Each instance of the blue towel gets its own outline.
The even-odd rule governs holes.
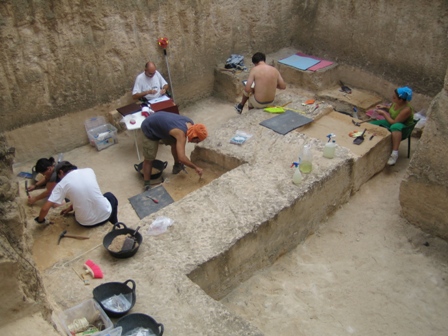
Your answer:
[[[293,67],[297,68],[301,70],[306,70],[312,66],[317,64],[321,61],[312,58],[300,56],[298,55],[293,55],[279,61],[281,63]]]

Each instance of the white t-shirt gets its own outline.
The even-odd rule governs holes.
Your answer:
[[[160,97],[161,95],[160,91],[164,86],[168,84],[161,74],[156,70],[156,71],[153,77],[149,77],[143,72],[137,76],[135,82],[134,87],[132,93],[133,95],[144,91],[157,89],[155,90],[159,91],[155,94],[149,94],[144,97],[149,100]]]
[[[102,194],[96,179],[94,171],[90,168],[84,168],[71,171],[56,185],[48,199],[52,203],[63,204],[65,197],[71,201],[75,215],[76,221],[83,225],[88,226],[97,224],[107,220],[110,216],[112,211],[112,207],[109,201]]]

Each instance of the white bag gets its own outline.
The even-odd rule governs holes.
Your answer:
[[[171,219],[167,217],[163,216],[158,216],[149,227],[148,231],[148,235],[150,235],[154,236],[159,235],[167,231],[167,228],[172,225],[174,221]]]

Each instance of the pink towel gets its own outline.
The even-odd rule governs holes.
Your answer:
[[[366,112],[366,115],[373,119],[378,120],[382,120],[386,118],[384,116],[377,113],[376,109],[371,109]]]
[[[318,57],[305,54],[301,52],[297,52],[296,55],[300,56],[307,57],[317,60],[320,60],[320,62],[314,65],[307,69],[309,71],[316,71],[323,68],[327,67],[333,64],[333,62],[325,60],[322,60],[324,59]]]

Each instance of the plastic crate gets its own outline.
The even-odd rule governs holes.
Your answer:
[[[90,118],[86,120],[85,121],[85,127],[86,131],[88,131],[92,129],[106,124],[107,123],[105,117],[101,116],[98,116]]]
[[[106,124],[101,126],[91,129],[87,131],[90,143],[96,146],[97,150],[99,151],[108,147],[118,142],[117,134],[117,130],[112,124]]]
[[[85,123],[85,129],[88,135],[89,130],[93,129],[106,124],[106,120],[105,117],[101,116],[97,116],[85,120],[84,125]],[[90,142],[89,140],[91,146],[95,146],[95,142],[89,137]]]
[[[111,331],[114,326],[110,319],[104,311],[96,301],[92,299],[88,299],[90,300],[85,301],[78,305],[68,309],[62,312],[59,316],[61,322],[65,332],[68,336],[72,335],[69,329],[69,325],[73,323],[73,321],[77,319],[86,318],[90,323],[96,317],[98,313],[105,327],[101,332],[97,332],[89,336],[96,336],[107,334],[107,331]]]

